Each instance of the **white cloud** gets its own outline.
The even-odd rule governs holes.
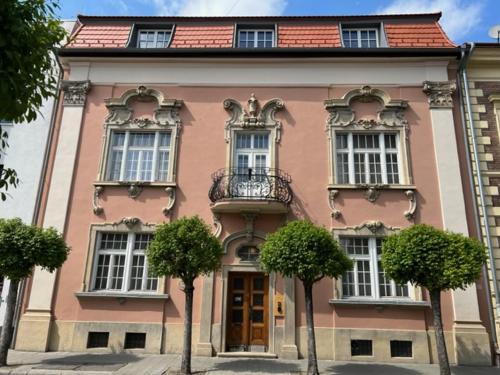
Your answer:
[[[428,13],[442,11],[442,16],[440,23],[449,37],[453,40],[460,40],[475,27],[481,23],[481,13],[485,4],[483,0],[472,1],[454,0],[393,0],[389,5],[379,10],[377,13],[402,14],[413,13]]]
[[[255,16],[278,15],[282,14],[287,4],[287,0],[259,0],[257,5],[257,0],[151,0],[157,11],[158,15],[202,16],[235,16],[240,15],[244,16],[249,15]]]

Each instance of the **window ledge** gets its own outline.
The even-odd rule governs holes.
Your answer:
[[[76,292],[75,295],[78,298],[107,298],[130,299],[142,299],[165,300],[169,300],[169,294],[151,293],[140,293],[126,292],[128,293],[120,292]]]
[[[358,306],[362,305],[371,306],[382,306],[380,307],[389,306],[413,307],[420,308],[426,308],[430,307],[430,303],[426,301],[402,300],[394,300],[372,299],[362,299],[346,298],[344,299],[330,299],[329,302],[330,305],[349,305]]]
[[[365,190],[370,187],[374,187],[378,190],[416,190],[416,185],[398,184],[328,184],[328,190]]]
[[[174,182],[160,182],[138,181],[96,181],[92,184],[95,186],[128,186],[133,185],[140,186],[163,187],[176,187],[177,184]]]

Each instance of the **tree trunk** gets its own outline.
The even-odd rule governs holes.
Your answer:
[[[0,366],[5,366],[7,363],[7,359],[8,351],[10,347],[12,341],[13,327],[13,322],[17,298],[17,294],[19,282],[18,281],[10,280],[9,290],[6,302],[6,308],[4,321],[0,338]]]
[[[185,285],[184,291],[185,295],[184,334],[183,350],[182,354],[181,369],[181,374],[191,374],[191,357],[192,335],[192,320],[193,298],[194,287],[193,284],[193,280],[186,280],[188,281],[183,281]]]
[[[440,370],[440,375],[451,375],[447,351],[444,336],[441,313],[441,300],[440,302],[441,290],[435,290],[430,292],[431,304],[432,308],[437,350]]]
[[[306,314],[307,327],[308,339],[308,362],[307,375],[319,375],[317,360],[316,347],[314,326],[313,311],[313,298],[312,291],[313,283],[309,283],[303,282],[305,292]]]

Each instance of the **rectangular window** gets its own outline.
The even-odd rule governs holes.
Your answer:
[[[378,48],[378,30],[375,28],[361,28],[357,29],[351,28],[345,28],[342,32],[343,45],[347,48]]]
[[[339,184],[400,184],[399,149],[399,135],[392,133],[337,133],[335,141],[336,157],[336,182]]]
[[[107,348],[108,346],[109,336],[109,332],[89,332],[88,335],[87,344],[87,348]]]
[[[171,35],[171,30],[139,30],[138,35],[138,48],[166,48],[168,47]]]
[[[108,160],[107,179],[113,181],[147,181],[151,182],[160,181],[167,181],[168,177],[170,156],[171,138],[171,132],[134,132],[112,131],[111,136],[110,149],[108,155]]]
[[[371,356],[373,355],[372,344],[372,340],[351,340],[351,356]]]
[[[125,336],[124,349],[143,349],[145,348],[146,340],[146,333],[145,333],[126,332]]]
[[[237,46],[240,48],[270,48],[274,47],[274,30],[263,29],[251,30],[245,29],[238,31],[238,37]]]
[[[391,356],[392,357],[412,357],[412,341],[391,340],[390,342]]]
[[[382,238],[354,237],[342,237],[340,240],[341,244],[354,263],[354,267],[345,274],[342,279],[342,285],[343,297],[353,297],[372,298],[376,299],[383,298],[400,298],[409,297],[409,290],[408,285],[398,285],[386,276],[380,260],[382,245]]]
[[[94,290],[122,291],[120,292],[131,291],[141,292],[148,291],[156,291],[158,287],[158,279],[149,275],[147,262],[145,251],[152,238],[152,234],[148,233],[131,233],[99,232],[97,238],[96,261],[94,273]]]

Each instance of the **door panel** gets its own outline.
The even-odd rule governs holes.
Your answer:
[[[228,302],[227,345],[229,351],[266,351],[268,343],[268,277],[260,273],[230,273],[228,281]]]

